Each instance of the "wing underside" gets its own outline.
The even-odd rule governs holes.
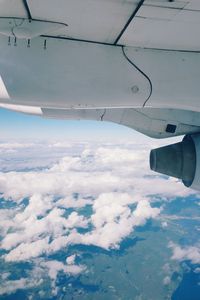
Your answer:
[[[12,17],[23,18],[62,23],[66,25],[56,31],[47,33],[54,37],[60,37],[68,39],[74,39],[83,40],[100,43],[106,43],[116,45],[121,45],[151,48],[197,51],[200,49],[200,40],[198,39],[200,20],[200,0],[101,0],[42,0],[11,0],[9,1],[5,0],[1,2],[1,10],[0,17]]]
[[[9,109],[56,118],[108,120],[129,126],[154,137],[164,137],[199,131],[199,61],[200,39],[198,38],[200,21],[200,0],[44,0],[2,0],[0,4],[0,33],[7,35],[1,38],[0,47],[1,51],[0,90],[1,106]],[[168,124],[172,124],[177,129],[173,132],[166,131]],[[25,37],[25,40],[15,41],[18,37]],[[30,48],[30,39],[37,37],[33,42]],[[42,49],[46,49],[46,38],[48,47],[46,52]],[[179,114],[185,118],[178,120]],[[13,39],[10,44],[10,34]]]

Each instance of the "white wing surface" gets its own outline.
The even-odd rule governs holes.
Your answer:
[[[0,2],[0,17],[7,17],[30,18],[45,21],[62,23],[68,25],[55,32],[49,33],[49,35],[82,40],[100,43],[105,43],[138,47],[162,49],[196,51],[200,49],[199,29],[200,23],[200,0],[106,0],[16,0],[4,0]]]

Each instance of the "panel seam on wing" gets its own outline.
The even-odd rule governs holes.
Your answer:
[[[153,88],[152,83],[148,75],[145,73],[136,65],[135,64],[127,55],[125,51],[125,47],[127,46],[122,46],[122,51],[124,56],[128,62],[142,74],[148,81],[150,85],[150,93],[147,99],[144,101],[143,106],[144,107],[145,107],[152,94]]]

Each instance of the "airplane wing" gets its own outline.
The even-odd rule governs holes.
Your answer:
[[[41,0],[1,0],[0,5],[0,107],[49,118],[70,119],[89,119],[103,121],[110,121],[131,127],[151,137],[162,138],[185,134],[191,138],[183,140],[182,157],[192,157],[187,155],[188,151],[196,158],[195,167],[188,179],[184,172],[188,173],[188,167],[183,168],[184,158],[179,166],[184,174],[178,175],[190,186],[195,180],[195,188],[200,182],[200,176],[197,175],[197,156],[200,146],[196,137],[200,131],[200,103],[199,99],[200,73],[200,41],[198,37],[200,21],[200,0]],[[157,166],[158,153],[151,155],[151,165],[152,169],[164,172],[166,168]],[[173,171],[166,173],[173,176]]]
[[[60,37],[97,43],[116,45],[122,45],[147,48],[196,51],[200,49],[200,42],[198,38],[199,33],[200,15],[200,2],[197,0],[109,0],[60,0],[56,1],[52,0],[8,0],[10,1],[2,0],[0,17],[14,17],[61,23],[68,25],[55,32],[48,32],[51,37]]]
[[[57,0],[59,1],[47,0],[40,1],[38,0],[15,0],[7,1],[1,1],[1,17],[14,17],[62,23],[68,25],[55,33],[51,31],[50,35],[56,37],[62,37],[93,42],[102,43],[115,44],[124,28],[127,26],[127,22],[138,9],[144,1],[136,0],[129,1],[119,0]]]

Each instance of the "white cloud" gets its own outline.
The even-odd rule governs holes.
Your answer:
[[[14,142],[16,143],[0,143],[0,149],[9,149],[7,150],[19,149],[30,148],[34,146],[36,144],[32,143],[18,143]]]
[[[113,248],[118,248],[121,240],[127,236],[133,231],[135,226],[144,225],[146,221],[150,218],[155,218],[160,214],[160,209],[151,207],[147,200],[145,200],[138,203],[136,209],[132,212],[128,206],[118,204],[118,201],[114,202],[111,206],[105,205],[102,206],[100,205],[95,206],[95,201],[94,204],[94,213],[91,217],[91,221],[94,226],[93,230],[84,234],[80,234],[75,230],[72,232],[70,234],[67,238],[63,239],[61,244],[65,245],[70,244],[76,244],[95,245],[106,249]],[[116,199],[117,195],[111,195],[110,198],[108,194],[108,204],[111,198],[112,197]],[[124,201],[127,197],[122,197]],[[102,198],[106,197],[105,193]],[[100,201],[97,199],[97,203]]]
[[[199,264],[200,262],[200,245],[198,244],[195,246],[188,246],[182,247],[170,241],[169,246],[172,250],[173,254],[172,255],[172,259],[180,261],[188,260],[192,262],[194,264]]]
[[[154,218],[156,218],[159,214],[161,210],[160,208],[152,208],[149,202],[150,201],[144,200],[139,202],[136,209],[133,213],[134,219],[134,225],[136,226],[140,225],[144,225],[147,219]]]
[[[28,289],[32,287],[35,287],[41,284],[42,282],[40,278],[40,280],[32,279],[22,278],[18,280],[7,280],[2,283],[0,283],[0,295],[9,294],[11,294],[17,291],[18,290],[23,289]]]
[[[148,153],[146,150],[117,148],[107,146],[104,148],[100,147],[85,150],[80,153],[80,156],[74,157],[71,155],[65,156],[50,168],[44,169],[42,171],[22,172],[16,172],[0,173],[0,189],[6,199],[11,198],[17,202],[24,198],[33,196],[34,194],[49,195],[54,195],[63,197],[67,197],[75,191],[83,195],[89,195],[97,196],[102,193],[102,186],[104,192],[112,192],[116,189],[130,193],[134,190],[138,195],[157,194],[165,195],[165,197],[183,196],[195,193],[190,190],[183,187],[181,183],[177,183],[175,179],[164,180],[149,170],[148,163]],[[144,177],[145,174],[149,176]]]
[[[68,275],[73,276],[79,275],[81,273],[85,271],[86,271],[86,267],[83,265],[75,265],[73,259],[71,259],[70,264],[64,264],[63,262],[55,260],[51,260],[43,262],[42,261],[39,265],[40,271],[47,273],[48,273],[48,275],[51,279],[52,294],[55,295],[57,295],[58,289],[56,286],[56,280],[59,273],[59,272],[63,272]]]
[[[40,243],[40,247],[36,249],[38,252],[31,253],[33,252],[27,250],[27,247],[31,247],[34,246],[38,239],[42,236],[57,238],[62,236],[69,232],[69,229],[76,227],[80,227],[85,228],[88,224],[88,220],[82,216],[77,214],[77,212],[73,212],[66,218],[62,215],[66,212],[63,210],[58,208],[54,208],[44,217],[39,219],[35,216],[33,211],[33,215],[24,220],[23,213],[17,215],[14,221],[14,223],[16,219],[18,223],[12,224],[16,232],[9,233],[5,237],[1,242],[1,247],[4,249],[9,250],[15,247],[17,247],[6,256],[6,258],[11,256],[9,254],[12,254],[12,260],[22,260],[34,257],[37,255],[34,253],[38,253],[38,256],[44,252],[48,251],[49,247],[48,241]],[[28,252],[24,258],[24,251]],[[25,250],[21,250],[21,245],[22,247]],[[27,243],[31,243],[30,245]]]
[[[166,276],[163,280],[163,284],[165,285],[169,285],[171,282],[171,280],[169,276]]]
[[[51,261],[47,261],[43,263],[41,263],[41,266],[48,268],[49,272],[49,277],[55,280],[59,271],[63,271],[68,274],[73,275],[77,275],[84,271],[85,270],[85,266],[81,265],[77,265],[73,264],[73,263],[69,265],[65,265],[65,264],[59,261],[53,260]]]
[[[93,200],[89,199],[75,199],[68,197],[64,197],[66,198],[59,199],[56,204],[56,205],[67,209],[68,208],[82,208],[86,206],[87,205],[91,205],[93,204]]]
[[[168,223],[165,221],[161,223],[162,228],[164,229],[168,227]]]
[[[69,265],[73,265],[75,261],[76,257],[76,254],[74,254],[66,258],[66,263]]]
[[[38,240],[31,243],[22,243],[14,249],[9,252],[9,253],[5,255],[5,261],[8,262],[25,260],[29,260],[28,259],[37,257],[43,254],[44,253],[44,249],[47,247],[49,239],[47,238],[43,238],[45,239]]]
[[[40,256],[45,253],[50,253],[55,252],[70,244],[76,244],[95,245],[106,249],[113,248],[117,248],[122,239],[129,235],[133,231],[136,226],[144,225],[149,218],[155,218],[160,214],[160,209],[156,208],[152,208],[148,200],[141,200],[136,205],[136,209],[132,211],[128,205],[136,202],[127,194],[122,194],[113,193],[109,194],[103,194],[94,201],[93,206],[93,214],[88,219],[74,211],[68,217],[64,217],[65,210],[55,207],[42,218],[38,218],[38,205],[32,215],[27,213],[28,209],[16,214],[12,227],[16,231],[7,234],[1,242],[1,248],[11,251],[5,255],[5,261],[17,261],[30,259],[34,257]],[[93,225],[93,230],[80,234],[74,229],[79,227],[87,229],[89,224]],[[43,206],[41,206],[41,212],[44,212]],[[53,240],[49,243],[50,236]],[[57,204],[55,201],[52,206]],[[44,235],[43,239],[39,238]],[[35,199],[41,199],[36,197]]]

